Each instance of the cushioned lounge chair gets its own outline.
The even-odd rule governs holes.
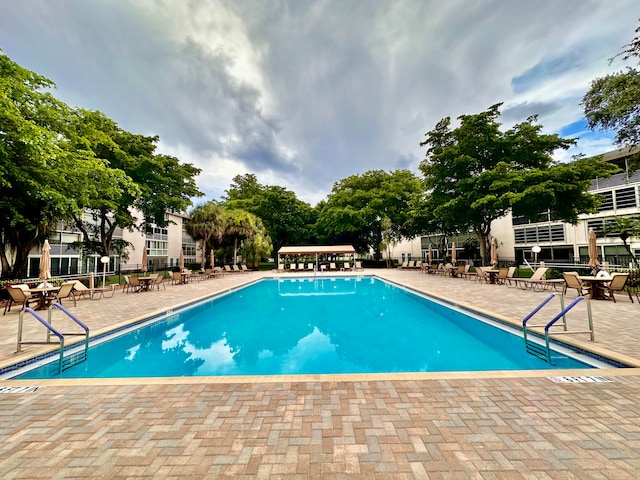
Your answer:
[[[548,269],[547,267],[539,267],[535,271],[530,278],[519,278],[514,280],[519,288],[523,289],[527,289],[544,288],[547,283],[546,280],[546,273]]]

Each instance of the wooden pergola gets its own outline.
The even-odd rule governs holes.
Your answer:
[[[343,255],[347,254],[352,256],[354,263],[355,261],[355,255],[356,251],[352,245],[339,245],[319,246],[287,246],[281,247],[278,251],[278,265],[280,262],[280,257],[290,255],[315,255],[316,261],[316,268],[318,265],[318,255],[334,255],[339,254]]]

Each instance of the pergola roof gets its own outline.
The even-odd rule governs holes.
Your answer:
[[[328,246],[289,246],[281,247],[278,252],[278,255],[319,254],[355,254],[355,250],[353,246],[349,245],[332,245]]]

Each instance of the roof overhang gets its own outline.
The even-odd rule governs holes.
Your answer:
[[[331,245],[329,246],[287,246],[281,247],[278,251],[278,255],[294,255],[317,254],[355,254],[355,250],[353,246],[349,245]]]

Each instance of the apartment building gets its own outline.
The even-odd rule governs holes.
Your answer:
[[[131,246],[128,250],[126,259],[116,255],[111,256],[107,265],[107,272],[126,270],[138,270],[142,265],[143,248],[147,248],[147,269],[152,270],[170,268],[179,265],[180,249],[184,254],[185,264],[200,262],[200,253],[195,242],[186,232],[184,226],[185,214],[166,213],[166,219],[170,223],[165,227],[149,226],[145,232],[117,229],[113,237],[130,242]],[[101,273],[103,269],[100,256],[84,254],[80,245],[81,235],[77,229],[60,224],[57,230],[49,235],[51,262],[51,272],[53,276],[83,275],[92,272]],[[41,255],[41,245],[31,251],[28,263],[27,278],[38,277]]]
[[[625,148],[608,152],[603,155],[603,160],[616,164],[622,171],[609,178],[595,178],[589,192],[603,196],[603,200],[597,213],[580,215],[578,223],[573,225],[554,219],[550,212],[543,212],[533,221],[509,214],[493,222],[491,230],[497,241],[499,261],[520,263],[536,261],[564,264],[586,264],[588,260],[588,232],[591,228],[597,233],[601,260],[613,266],[628,267],[631,259],[615,228],[614,217],[640,216],[640,170],[634,169],[631,159],[640,149],[630,150]],[[433,259],[440,260],[450,254],[451,245],[455,243],[458,259],[479,260],[476,254],[469,255],[464,245],[466,240],[476,235],[464,233],[447,238],[448,252],[439,251],[440,235],[423,236],[412,240],[399,243],[391,248],[391,257],[399,261],[427,259],[428,245],[432,245]],[[640,238],[632,237],[626,240],[636,258],[640,256]]]

